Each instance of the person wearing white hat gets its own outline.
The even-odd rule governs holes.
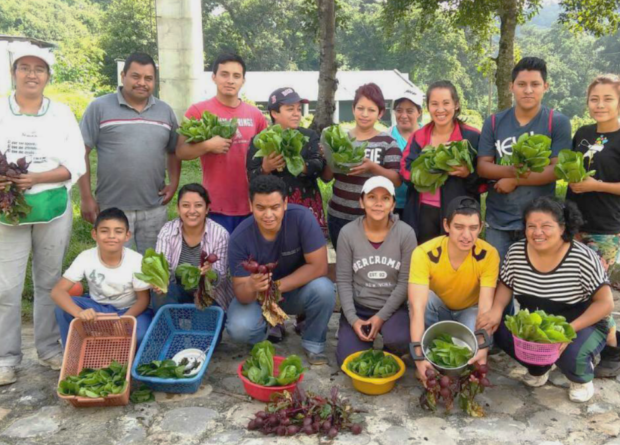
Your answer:
[[[84,145],[75,116],[67,106],[51,101],[43,95],[50,78],[54,57],[50,51],[30,44],[19,42],[10,46],[13,61],[12,72],[16,89],[11,96],[0,100],[0,151],[6,158],[1,161],[27,167],[28,172],[0,177],[0,190],[11,188],[10,194],[17,190],[24,192],[24,198],[30,209],[18,214],[6,207],[0,213],[0,336],[3,340],[0,344],[0,386],[16,382],[15,367],[21,363],[21,302],[28,260],[31,255],[34,286],[34,334],[39,363],[53,369],[60,369],[62,362],[59,332],[54,313],[54,304],[50,297],[51,289],[60,277],[63,259],[69,243],[72,223],[70,189],[86,170],[84,158]]]
[[[395,116],[396,123],[390,127],[389,131],[391,135],[397,142],[402,153],[404,151],[412,134],[419,129],[419,122],[423,113],[424,94],[420,91],[412,88],[408,88],[397,98],[393,100],[392,109]],[[405,205],[408,185],[404,182],[396,191],[396,205],[395,212],[402,218]]]
[[[409,313],[407,307],[407,284],[412,253],[417,245],[416,235],[411,227],[392,214],[395,207],[395,187],[387,177],[375,176],[365,181],[359,202],[365,215],[345,225],[340,233],[337,254],[338,259],[336,272],[338,292],[342,307],[336,356],[339,365],[352,353],[371,348],[374,340],[378,334],[382,335],[385,348],[396,353],[405,353],[409,342]]]

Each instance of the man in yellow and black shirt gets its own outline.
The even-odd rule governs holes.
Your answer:
[[[408,295],[411,312],[410,327],[412,342],[419,342],[426,328],[440,321],[449,320],[460,322],[475,331],[478,314],[488,311],[492,306],[499,270],[499,255],[495,248],[478,237],[482,229],[480,206],[477,201],[469,197],[457,197],[449,204],[446,218],[443,222],[446,235],[435,238],[417,247],[413,252],[410,270]],[[428,361],[415,361],[420,377],[425,382],[425,371],[432,366]],[[486,363],[486,349],[480,351],[475,360],[481,363]],[[422,352],[417,350],[417,356]]]

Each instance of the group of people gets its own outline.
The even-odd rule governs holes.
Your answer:
[[[446,80],[431,84],[425,95],[407,90],[391,104],[396,124],[382,132],[377,125],[388,108],[380,88],[371,82],[357,89],[353,103],[355,145],[367,143],[365,160],[346,174],[331,172],[316,132],[300,127],[304,99],[286,86],[267,97],[270,123],[300,131],[307,139],[302,151],[304,170],[296,177],[283,168],[286,160],[276,154],[256,159],[253,138],[270,125],[260,110],[238,98],[247,73],[244,61],[235,54],[222,54],[214,61],[212,79],[218,89],[214,98],[190,106],[185,117],[200,118],[205,110],[224,120],[238,119],[238,130],[230,140],[217,136],[196,144],[177,134],[178,123],[170,106],[153,96],[158,71],[151,56],[137,53],[127,57],[117,92],[93,100],[78,125],[68,108],[43,96],[54,62],[51,52],[31,46],[19,46],[13,50],[15,91],[0,103],[0,149],[12,163],[25,155],[30,162],[28,174],[0,178],[0,188],[19,187],[33,211],[15,226],[0,217],[0,310],[0,386],[14,382],[21,357],[20,308],[28,258],[33,260],[35,346],[40,364],[59,369],[70,323],[75,318],[90,322],[100,313],[131,315],[137,318],[138,342],[142,340],[155,312],[165,304],[194,302],[195,291],[183,288],[176,268],[185,263],[216,273],[214,303],[226,311],[225,329],[233,341],[254,344],[265,339],[280,340],[286,332],[282,324],[269,325],[258,300],[263,291],[281,293],[280,309],[297,317],[296,327],[309,364],[328,364],[325,345],[337,294],[341,304],[336,359],[340,365],[349,354],[371,347],[380,334],[385,349],[401,355],[421,356],[418,343],[426,329],[438,321],[453,320],[494,335],[495,345],[514,357],[514,347],[502,318],[517,307],[564,315],[578,334],[573,342],[564,346],[557,365],[570,381],[570,399],[583,402],[593,397],[593,375],[610,376],[620,372],[620,355],[612,313],[613,301],[607,270],[617,259],[620,248],[620,78],[609,74],[597,77],[587,90],[587,106],[596,123],[579,128],[571,142],[570,120],[541,103],[548,86],[545,61],[527,56],[514,67],[511,85],[515,106],[486,118],[481,133],[460,119],[461,103],[455,86]],[[454,167],[445,183],[435,193],[419,192],[410,184],[411,165],[426,146],[468,140],[475,168]],[[518,175],[516,169],[500,162],[523,133],[542,134],[551,138],[552,163],[541,172]],[[571,184],[565,202],[554,198],[555,178],[553,171],[560,149],[571,148],[585,154],[586,167],[597,172],[583,182]],[[63,274],[62,261],[69,243],[73,212],[69,191],[79,184],[82,217],[91,224],[96,247],[83,251]],[[135,278],[148,247],[164,254],[171,268],[167,293]],[[186,184],[178,191],[182,161],[200,158],[203,184]],[[551,368],[529,365],[525,383],[538,387],[546,382]],[[325,216],[318,182],[333,180],[333,194]],[[328,237],[336,250],[336,284],[328,278]],[[250,260],[275,266],[265,273],[249,272],[241,265]],[[96,194],[92,193],[89,154],[97,150]],[[89,295],[71,296],[73,286],[86,279]],[[428,360],[415,361],[418,377],[425,383]],[[167,204],[177,195],[177,217],[168,222]],[[488,351],[482,348],[471,362],[486,363]],[[203,264],[201,257],[215,252],[219,261]],[[419,129],[425,105],[431,121]],[[487,192],[485,217],[481,211],[480,195]]]

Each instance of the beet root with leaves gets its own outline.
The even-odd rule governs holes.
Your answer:
[[[251,274],[268,274],[269,278],[269,286],[267,290],[259,293],[258,300],[261,304],[263,316],[270,325],[275,326],[282,323],[288,319],[288,315],[282,310],[278,304],[283,298],[279,289],[278,282],[272,279],[272,274],[277,266],[277,262],[261,265],[256,261],[250,258],[241,263],[242,268]]]
[[[13,182],[0,189],[0,212],[10,224],[18,224],[21,218],[25,217],[30,213],[31,209],[25,199],[24,192],[17,187]],[[22,174],[27,174],[30,163],[23,157],[14,162],[9,163],[5,154],[0,153],[0,175],[9,179],[18,177]]]
[[[432,369],[426,371],[427,380],[425,389],[420,398],[420,404],[423,409],[435,412],[439,404],[443,403],[447,413],[453,409],[455,399],[463,411],[472,417],[484,417],[484,411],[481,405],[475,401],[475,397],[479,394],[483,393],[485,388],[490,387],[491,383],[487,377],[488,367],[486,364],[475,364],[466,368],[459,377],[451,377],[440,373]]]
[[[187,263],[180,264],[176,271],[177,275],[181,278],[181,284],[187,292],[195,289],[194,298],[194,302],[197,308],[201,310],[212,305],[215,300],[214,294],[214,290],[218,280],[218,274],[211,268],[203,275],[200,270],[207,264],[213,264],[220,260],[215,253],[208,254],[202,251],[200,259],[200,268],[191,265]]]
[[[341,432],[348,431],[355,435],[360,434],[363,428],[360,422],[362,411],[354,408],[348,401],[339,397],[338,388],[333,386],[329,398],[306,392],[299,384],[293,393],[286,391],[275,394],[272,402],[267,405],[265,410],[257,412],[254,419],[250,420],[247,429],[256,430],[265,435],[292,436],[299,434],[312,435],[316,434],[333,439]]]

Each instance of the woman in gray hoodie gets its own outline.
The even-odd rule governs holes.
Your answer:
[[[395,191],[393,183],[385,177],[375,176],[364,184],[359,204],[366,214],[347,224],[340,233],[337,246],[337,288],[342,307],[336,356],[340,366],[349,354],[371,348],[376,337],[380,332],[386,349],[395,352],[405,352],[409,343],[409,315],[406,302],[410,261],[412,253],[417,245],[416,236],[412,228],[392,214],[395,204]]]

